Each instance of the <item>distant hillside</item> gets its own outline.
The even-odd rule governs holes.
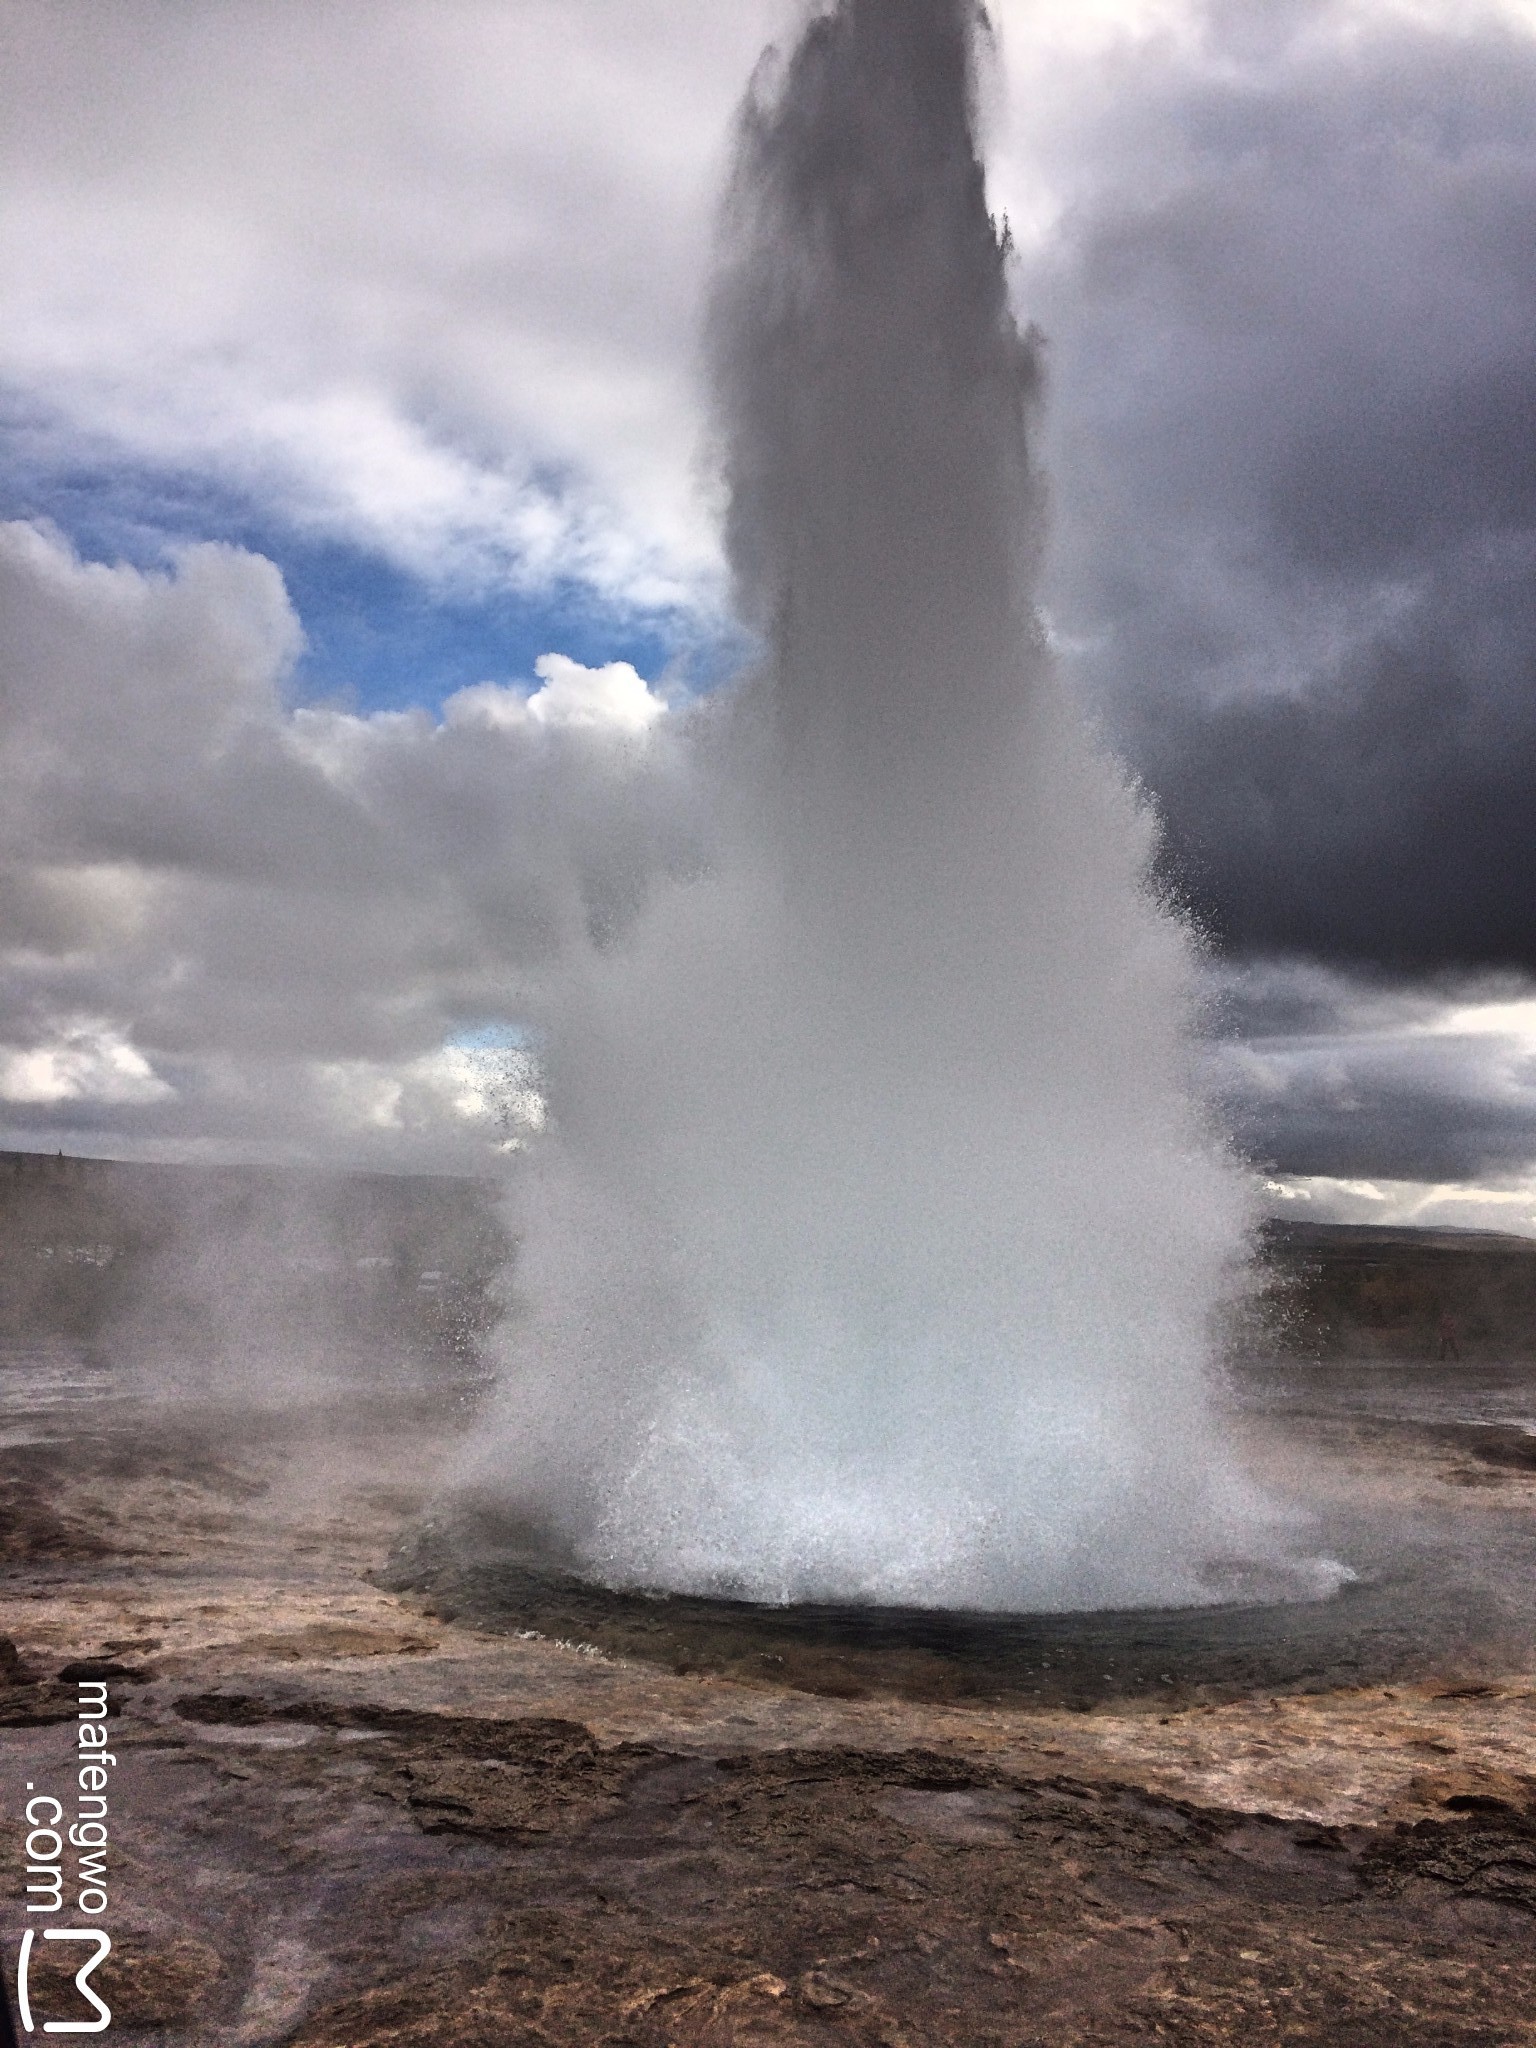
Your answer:
[[[513,1254],[491,1183],[464,1178],[131,1163],[0,1152],[0,1341],[55,1335],[106,1344],[115,1356],[181,1355],[256,1361],[277,1351],[321,1356],[341,1345],[392,1357],[467,1359],[500,1315],[496,1287]],[[1484,1231],[1422,1230],[1277,1221],[1265,1226],[1260,1254],[1268,1276],[1263,1342],[1295,1356],[1434,1358],[1446,1315],[1464,1360],[1536,1359],[1536,1240]]]
[[[1503,1233],[1276,1221],[1263,1231],[1263,1258],[1271,1276],[1271,1328],[1274,1340],[1286,1352],[1317,1356],[1434,1358],[1440,1353],[1442,1318],[1448,1318],[1455,1347],[1464,1360],[1522,1360],[1536,1358],[1536,1240]]]
[[[322,1347],[343,1337],[389,1354],[409,1350],[464,1354],[497,1318],[492,1286],[510,1257],[510,1244],[495,1210],[495,1187],[465,1178],[147,1164],[0,1152],[0,1336],[11,1340],[48,1334],[112,1342],[114,1349],[216,1351],[271,1345]]]

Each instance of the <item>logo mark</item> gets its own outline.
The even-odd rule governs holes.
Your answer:
[[[76,1971],[75,1986],[95,2009],[100,2018],[83,2021],[46,2021],[41,2029],[46,2033],[97,2033],[105,2030],[111,2023],[111,2010],[86,1982],[90,1975],[111,1950],[111,1940],[101,1929],[69,1929],[48,1927],[42,1931],[43,1939],[53,1941],[93,1942],[97,1951]],[[35,1930],[28,1927],[23,1936],[17,1967],[17,2001],[23,2029],[28,2033],[36,2032],[31,2011],[29,1973]]]

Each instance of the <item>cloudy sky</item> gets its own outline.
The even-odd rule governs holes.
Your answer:
[[[0,0],[0,1144],[152,1156],[329,1157],[396,1165],[480,1165],[504,1136],[506,1042],[562,946],[646,872],[689,857],[687,777],[673,738],[681,709],[742,658],[725,602],[697,335],[732,110],[763,45],[798,17],[779,0]],[[1014,234],[1018,310],[1046,331],[1052,536],[1045,602],[1061,661],[1166,818],[1168,875],[1213,936],[1212,1067],[1237,1129],[1289,1215],[1536,1225],[1536,0],[1000,0],[987,112],[993,200]]]

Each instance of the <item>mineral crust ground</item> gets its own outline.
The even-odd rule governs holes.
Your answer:
[[[27,1407],[36,1367],[12,1355],[5,1371],[0,1684],[5,1809],[69,1774],[79,1674],[104,1675],[113,1706],[110,1956],[96,1975],[122,2038],[170,2048],[532,2048],[883,2044],[885,2048],[1314,2043],[1340,2048],[1508,2048],[1536,2037],[1536,1435],[1463,1399],[1456,1366],[1416,1368],[1412,1399],[1385,1398],[1360,1365],[1253,1376],[1240,1423],[1255,1471],[1313,1515],[1318,1545],[1355,1563],[1359,1579],[1332,1602],[1167,1616],[1003,1618],[750,1613],[723,1603],[617,1599],[526,1564],[502,1543],[494,1508],[443,1491],[474,1397],[452,1387],[333,1390],[267,1415],[115,1399]],[[34,2003],[63,2014],[69,1985],[34,1972]],[[9,1827],[5,1893],[21,1897],[20,1834]],[[1504,1380],[1499,1414],[1520,1412],[1519,1373]]]

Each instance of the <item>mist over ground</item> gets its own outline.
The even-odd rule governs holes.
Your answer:
[[[73,1356],[120,1395],[237,1410],[347,1397],[389,1385],[484,1377],[486,1340],[506,1310],[503,1279],[512,1257],[495,1183],[443,1176],[367,1175],[113,1162],[28,1153],[0,1153],[0,1349],[24,1377],[29,1359]]]

